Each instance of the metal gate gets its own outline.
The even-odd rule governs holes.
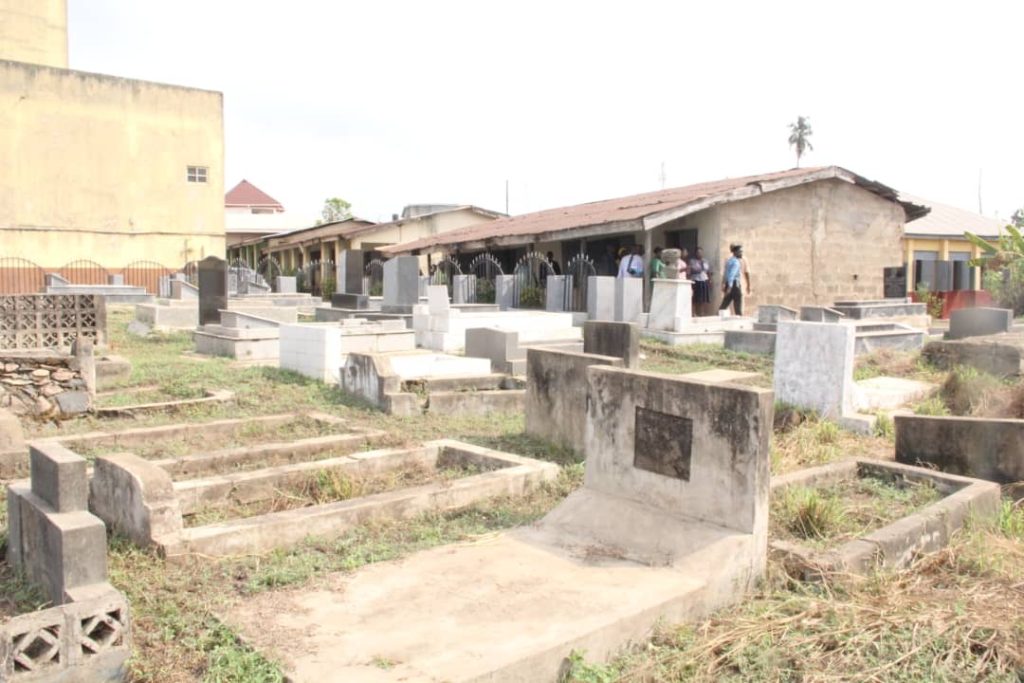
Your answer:
[[[97,262],[86,259],[81,259],[67,263],[58,270],[58,275],[71,284],[78,285],[106,285],[109,281],[109,271]]]
[[[476,286],[475,303],[482,303],[493,304],[496,300],[496,278],[504,273],[497,259],[491,253],[482,253],[475,257],[469,264],[469,273],[476,276]]]
[[[514,283],[513,306],[519,308],[544,309],[546,304],[546,295],[547,277],[554,275],[553,268],[544,255],[536,252],[530,252],[523,256],[516,265],[514,272]]]
[[[597,275],[596,267],[593,261],[585,254],[579,254],[568,261],[564,273],[572,279],[567,284],[565,306],[565,311],[583,312],[587,311],[587,296],[589,277]]]
[[[463,274],[461,268],[457,262],[447,255],[437,263],[431,276],[430,285],[446,285],[450,299],[453,292],[454,276]]]
[[[0,261],[0,294],[6,295],[39,293],[44,291],[46,275],[42,267],[35,263],[26,259],[17,257],[2,257]]]
[[[161,296],[160,285],[161,278],[168,278],[173,274],[174,270],[154,261],[141,260],[130,263],[124,267],[122,272],[125,285],[145,288],[149,294]]]
[[[383,277],[384,261],[380,259],[374,258],[364,267],[364,275],[367,282],[366,291],[369,296],[383,296]]]
[[[317,259],[309,262],[296,271],[296,283],[297,291],[309,293],[329,300],[336,290],[335,263],[331,260],[321,260]]]
[[[277,278],[283,275],[283,271],[279,263],[273,256],[268,255],[259,260],[256,266],[255,271],[272,290],[276,292],[277,284]]]

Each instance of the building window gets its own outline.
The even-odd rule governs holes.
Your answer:
[[[187,166],[187,181],[191,183],[207,183],[207,167],[195,166]]]

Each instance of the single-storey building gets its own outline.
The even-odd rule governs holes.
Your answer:
[[[581,253],[589,258],[600,276],[614,274],[606,254],[625,245],[642,244],[648,258],[655,247],[685,247],[692,253],[700,245],[714,273],[713,297],[720,300],[720,275],[731,244],[742,243],[752,278],[753,294],[747,301],[751,307],[764,303],[789,305],[826,304],[842,299],[876,299],[883,296],[884,269],[904,266],[903,225],[927,214],[927,207],[902,199],[894,189],[836,166],[797,169],[710,182],[503,218],[482,224],[425,237],[380,249],[385,255],[449,252],[463,262],[479,252],[492,252],[506,269],[527,251],[552,252],[562,265]]]

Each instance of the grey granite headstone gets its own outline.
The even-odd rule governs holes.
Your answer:
[[[337,286],[340,293],[363,294],[364,261],[363,250],[342,250],[339,255],[337,266]]]
[[[383,294],[382,310],[389,313],[394,309],[409,309],[419,301],[419,258],[415,256],[397,256],[384,263]]]
[[[210,255],[198,263],[199,313],[199,325],[220,324],[220,310],[228,309],[228,266],[225,260]]]

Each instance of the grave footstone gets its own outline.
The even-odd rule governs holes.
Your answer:
[[[220,324],[220,310],[228,309],[228,263],[224,260],[213,256],[209,256],[200,261],[198,265],[199,319],[200,326],[208,324]]]
[[[348,293],[334,293],[331,298],[331,305],[333,308],[365,310],[369,308],[369,299],[368,295]]]

